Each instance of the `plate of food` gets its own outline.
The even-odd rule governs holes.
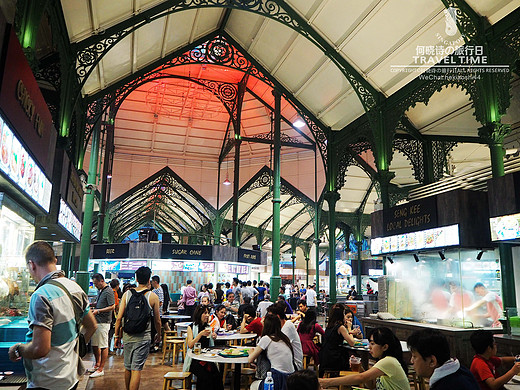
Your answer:
[[[219,353],[220,356],[228,358],[246,357],[249,356],[249,350],[245,349],[231,348],[227,349],[225,349],[220,352]]]
[[[512,381],[516,383],[520,383],[520,375],[515,375],[512,379]]]

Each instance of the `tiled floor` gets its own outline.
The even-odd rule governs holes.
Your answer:
[[[88,382],[86,388],[88,390],[125,390],[124,375],[123,356],[109,356],[105,369],[105,375],[97,378],[91,379],[87,376]],[[162,358],[162,353],[157,352],[149,355],[142,373],[140,389],[153,390],[158,389],[162,389],[163,381],[163,375],[169,371],[182,371],[182,364],[177,364],[174,366],[161,364]],[[85,360],[90,361],[94,361],[93,355],[86,355]]]

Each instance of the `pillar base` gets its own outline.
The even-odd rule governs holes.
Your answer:
[[[272,276],[270,279],[270,292],[271,300],[272,302],[276,302],[279,294],[279,290],[281,286],[281,277],[279,276]]]
[[[88,271],[77,271],[76,274],[76,282],[85,292],[88,295],[90,276]]]

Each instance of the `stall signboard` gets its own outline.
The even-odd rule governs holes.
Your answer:
[[[45,175],[52,176],[57,133],[54,127],[51,114],[34,76],[13,28],[11,28],[2,78],[0,93],[0,107],[5,119],[10,123],[12,131],[18,135],[28,151],[32,153],[36,162],[42,167]],[[21,166],[21,155],[17,155],[17,166]]]
[[[238,262],[244,263],[255,264],[261,264],[261,253],[260,251],[250,250],[239,248],[238,251]]]
[[[82,211],[83,203],[83,196],[84,194],[82,184],[78,173],[72,162],[69,162],[68,182],[66,194],[66,200],[71,209],[77,214],[75,215],[81,215]]]
[[[245,265],[228,264],[226,263],[224,264],[219,264],[219,272],[233,274],[248,274],[249,268],[249,266]]]
[[[47,212],[49,212],[51,199],[52,185],[38,165],[11,129],[2,116],[0,116],[0,171],[4,173],[8,178],[30,198]]]
[[[161,250],[161,258],[167,258],[183,260],[212,260],[212,246],[194,245],[166,244],[164,244],[163,242]]]
[[[490,218],[490,223],[491,237],[492,241],[500,241],[509,240],[520,239],[520,214],[514,214],[512,215],[508,215],[492,218]]]
[[[437,202],[436,197],[428,197],[426,198],[414,201],[398,206],[383,210],[383,228],[384,236],[394,235],[432,228],[437,226]]]
[[[208,272],[210,273],[215,272],[215,263],[211,262],[185,261],[187,262],[155,260],[152,263],[152,270],[157,271],[165,271],[188,272]]]
[[[372,238],[371,242],[371,254],[374,255],[428,249],[433,248],[454,246],[459,245],[459,224],[442,227],[421,231],[408,233],[385,237]]]
[[[95,244],[93,250],[93,254],[92,259],[107,259],[111,258],[124,259],[129,257],[129,244]]]
[[[72,211],[66,202],[60,197],[60,205],[58,217],[58,223],[63,227],[74,237],[79,241],[81,237],[82,225],[80,221]]]

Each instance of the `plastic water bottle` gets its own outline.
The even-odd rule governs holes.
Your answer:
[[[264,381],[264,386],[263,390],[274,390],[274,381],[272,377],[272,373],[271,372],[267,372],[267,375],[265,380]]]

